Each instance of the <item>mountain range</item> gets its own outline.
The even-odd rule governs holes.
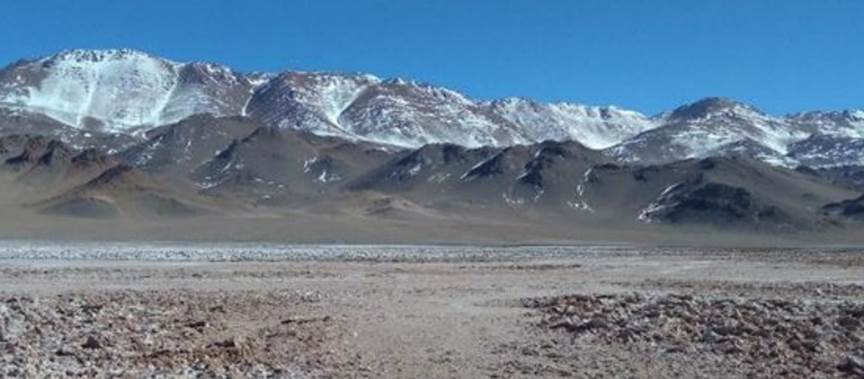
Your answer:
[[[0,196],[0,207],[22,215],[14,229],[27,219],[35,224],[58,220],[173,222],[168,220],[222,219],[281,220],[297,214],[325,225],[331,220],[408,225],[434,225],[444,237],[448,225],[472,225],[476,228],[558,225],[553,232],[526,232],[529,237],[571,239],[588,230],[628,230],[629,236],[694,226],[765,233],[853,234],[863,218],[860,195],[864,188],[864,110],[813,111],[783,116],[768,115],[753,106],[725,98],[709,97],[654,116],[620,108],[542,102],[521,98],[481,101],[447,88],[401,79],[383,79],[367,74],[286,71],[279,73],[241,73],[219,64],[175,62],[133,50],[71,50],[42,58],[18,61],[0,70],[0,184],[9,190]]]

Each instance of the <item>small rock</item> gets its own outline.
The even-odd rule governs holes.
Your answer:
[[[207,327],[208,325],[206,321],[194,321],[196,322],[191,322],[187,324],[186,323],[186,327],[194,329],[202,329]]]
[[[529,356],[539,356],[539,352],[529,347],[526,347],[521,350],[522,355]]]
[[[331,318],[328,314],[328,316],[313,316],[303,317],[301,316],[291,317],[281,322],[283,324],[303,324],[313,322],[327,322],[331,320]]]
[[[86,349],[100,349],[102,348],[102,344],[96,339],[94,337],[90,336],[90,338],[89,336],[83,345],[82,343],[82,347]]]
[[[61,348],[55,351],[55,355],[60,356],[72,356],[75,354],[65,349]]]
[[[856,357],[852,356],[847,356],[845,360],[837,366],[839,370],[850,375],[856,376],[860,378],[864,378],[864,361]]]
[[[837,323],[841,326],[848,330],[856,330],[861,327],[861,322],[857,319],[853,317],[845,316],[837,319]]]
[[[229,349],[238,347],[237,346],[237,344],[234,339],[227,339],[227,340],[216,342],[211,345],[212,346],[216,347]]]

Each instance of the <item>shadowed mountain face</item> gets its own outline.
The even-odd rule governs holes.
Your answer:
[[[803,173],[777,168],[749,158],[714,158],[643,167],[616,164],[601,154],[574,143],[545,142],[541,144],[499,149],[466,149],[450,145],[432,145],[404,154],[351,184],[353,190],[372,190],[401,196],[428,207],[456,210],[475,209],[482,212],[492,209],[505,209],[577,219],[686,225],[699,225],[781,231],[821,229],[827,225],[817,210],[828,202],[854,193]]]
[[[818,176],[837,185],[860,191],[864,191],[864,166],[837,166],[835,167],[821,168],[817,170],[804,167],[800,168],[800,170],[806,171],[811,174]]]
[[[27,184],[37,188],[41,191],[49,191],[62,186],[81,182],[118,163],[115,159],[95,149],[88,149],[81,151],[76,151],[62,142],[42,136],[22,135],[12,135],[0,138],[0,157],[3,161],[2,170],[14,176],[17,182]]]
[[[211,159],[234,140],[244,138],[262,125],[247,119],[239,118],[218,118],[208,115],[196,115],[185,120],[149,131],[144,142],[134,145],[123,151],[120,155],[126,162],[147,171],[184,177],[189,175],[204,162]]]
[[[704,183],[698,180],[693,182],[684,182],[669,187],[648,207],[640,215],[640,219],[650,222],[656,221],[678,223],[691,221],[724,224],[746,224],[777,223],[781,224],[792,221],[775,206],[760,204],[746,189],[715,182]]]
[[[573,142],[546,142],[536,145],[501,148],[466,149],[455,145],[431,145],[405,153],[352,183],[352,190],[371,190],[389,193],[397,193],[419,203],[445,207],[469,207],[474,206],[516,208],[548,208],[551,212],[569,208],[569,204],[584,173],[594,165],[606,163],[608,159],[600,153]]]
[[[104,171],[96,177],[82,184],[71,188],[58,195],[34,204],[40,213],[59,216],[103,219],[123,216],[135,218],[165,218],[198,216],[208,213],[206,202],[191,191],[185,190],[148,175],[133,167],[123,164],[118,164]]]
[[[823,211],[828,215],[841,217],[854,220],[860,222],[864,222],[864,196],[862,196],[854,199],[828,204],[823,207]]]
[[[346,142],[340,139],[316,136],[309,133],[265,127],[259,127],[243,138],[233,140],[213,157],[201,163],[191,174],[192,180],[199,184],[207,194],[239,197],[262,204],[301,203],[312,198],[319,198],[335,192],[346,182],[388,159],[390,153],[378,146]]]
[[[593,211],[603,214],[630,214],[644,222],[680,224],[708,224],[716,226],[749,227],[771,230],[821,229],[826,224],[813,212],[827,202],[853,192],[839,188],[807,175],[789,170],[776,168],[754,160],[745,158],[711,158],[700,160],[692,160],[657,166],[633,167],[609,165],[592,169],[586,184],[581,192],[581,201]]]
[[[56,216],[104,219],[126,216],[136,218],[155,218],[196,215],[208,209],[221,209],[233,205],[213,203],[197,194],[197,190],[171,177],[152,176],[135,167],[122,163],[121,159],[94,149],[77,150],[59,141],[42,136],[13,135],[0,138],[0,176],[12,180],[8,185],[21,192],[18,205],[38,213]]]

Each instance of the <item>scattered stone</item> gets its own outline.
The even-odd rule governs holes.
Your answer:
[[[0,377],[96,377],[109,376],[140,377],[333,377],[341,365],[340,357],[335,356],[329,343],[343,332],[340,326],[334,323],[310,323],[300,319],[290,330],[291,338],[285,338],[286,330],[278,321],[289,316],[289,311],[297,312],[303,302],[302,294],[295,291],[276,291],[251,294],[243,291],[231,292],[143,291],[124,290],[84,294],[63,294],[49,297],[33,298],[0,296],[0,330],[4,338],[0,340]],[[227,339],[224,334],[234,322],[252,326],[237,331],[237,336]],[[221,305],[221,312],[212,312],[214,302]],[[329,320],[329,316],[315,319]]]
[[[236,348],[238,347],[238,343],[233,338],[214,343],[210,346],[221,348],[231,349]]]
[[[839,364],[837,368],[841,371],[847,374],[856,376],[860,378],[864,378],[864,360],[857,358],[853,356],[847,356],[841,364]]]
[[[302,324],[314,322],[327,322],[331,320],[331,318],[328,314],[324,316],[297,316],[291,317],[282,321],[281,324]]]
[[[201,329],[206,328],[209,324],[205,321],[195,321],[186,324],[186,327],[198,330]]]
[[[100,311],[103,307],[104,306],[96,304],[90,305],[92,304],[86,304],[81,307],[82,311],[91,313],[95,313]]]
[[[717,355],[718,359],[733,361],[755,376],[772,376],[787,370],[783,376],[801,377],[834,376],[839,370],[849,374],[864,375],[864,362],[850,355],[834,368],[829,362],[837,362],[849,352],[864,348],[861,344],[864,328],[861,316],[864,312],[864,305],[851,302],[821,302],[798,300],[697,296],[684,294],[646,295],[634,293],[609,295],[575,295],[523,300],[526,306],[539,309],[545,314],[540,325],[550,329],[561,329],[588,342],[639,349],[644,348],[669,352],[688,352],[694,349],[697,354]]]
[[[60,356],[74,356],[74,353],[71,352],[63,348],[59,348],[55,353],[55,355]]]
[[[83,348],[88,349],[100,349],[102,348],[102,344],[95,338],[91,336],[87,338],[87,339],[82,345]]]

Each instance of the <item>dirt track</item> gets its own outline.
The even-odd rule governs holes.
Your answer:
[[[353,262],[337,259],[322,261],[231,262],[134,260],[58,260],[39,255],[6,254],[0,265],[0,376],[166,376],[387,377],[726,377],[758,376],[827,377],[863,375],[864,314],[856,313],[864,301],[864,254],[854,250],[832,251],[797,250],[719,251],[583,248],[579,254],[505,254],[503,261],[472,253],[478,248],[463,248],[464,256],[423,263],[392,258]],[[767,309],[751,322],[763,331],[778,323],[789,326],[773,330],[771,336],[785,339],[787,329],[807,335],[815,350],[796,350],[790,345],[786,360],[747,361],[746,355],[725,348],[724,343],[754,350],[755,331],[747,329],[706,341],[702,336],[714,332],[716,317],[725,320],[754,304]],[[680,295],[692,302],[690,316],[683,317],[676,299]],[[810,326],[786,320],[821,318],[820,328],[797,331]],[[793,303],[782,315],[768,305],[779,300]],[[636,332],[634,338],[621,340],[618,336]],[[557,295],[585,295],[561,299]]]

